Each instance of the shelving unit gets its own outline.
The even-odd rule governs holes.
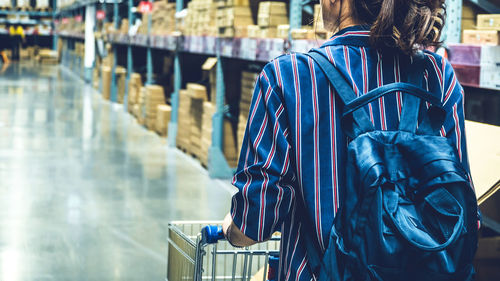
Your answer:
[[[213,139],[209,154],[208,169],[210,176],[228,178],[233,172],[225,160],[222,150],[224,105],[225,90],[224,85],[224,69],[235,60],[250,62],[264,63],[279,55],[291,51],[305,52],[310,49],[321,45],[322,40],[298,40],[280,39],[230,38],[224,38],[212,36],[188,36],[176,35],[160,36],[151,34],[151,16],[148,16],[148,34],[129,35],[125,34],[108,34],[103,36],[103,40],[113,45],[114,58],[112,74],[112,81],[116,80],[117,46],[126,47],[127,51],[127,85],[134,66],[132,53],[135,48],[142,48],[146,50],[146,84],[153,84],[153,69],[154,53],[160,50],[174,55],[174,71],[173,92],[170,100],[172,108],[171,118],[168,135],[168,145],[175,148],[176,142],[178,114],[179,94],[182,84],[182,72],[180,60],[180,55],[198,55],[215,56],[218,60],[216,72],[217,87],[216,92],[216,109],[213,119]],[[135,15],[132,10],[139,2],[132,0],[126,1],[109,1],[102,3],[95,1],[86,1],[69,6],[57,11],[56,16],[74,16],[78,14],[83,15],[85,6],[92,5],[106,11],[106,21],[113,22],[117,30],[120,18],[129,18],[129,27],[133,24]],[[461,64],[453,59],[469,55],[470,50],[460,44],[461,28],[462,0],[447,0],[448,11],[446,28],[443,33],[443,39],[448,47],[453,51],[452,64]],[[289,5],[289,14],[290,30],[301,27],[304,1],[300,0],[290,0]],[[57,35],[69,42],[86,39],[84,34],[76,33],[58,32]],[[500,7],[488,0],[471,0],[471,2],[489,11],[497,11]],[[462,75],[460,82],[464,85],[481,88],[481,84],[474,81],[472,76]],[[181,11],[185,6],[184,0],[176,0],[176,12]],[[111,100],[116,102],[116,88],[112,88]],[[126,5],[128,13],[120,14],[122,5]],[[128,88],[124,96],[128,96]]]

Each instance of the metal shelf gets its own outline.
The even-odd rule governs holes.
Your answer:
[[[101,1],[93,0],[82,0],[84,1],[80,1],[76,2],[71,5],[65,7],[59,8],[61,9],[56,10],[55,14],[58,15],[59,15],[63,12],[68,12],[82,8],[88,5],[96,4]]]
[[[9,11],[1,10],[0,13],[0,15],[15,15],[24,16],[43,17],[52,17],[54,13],[52,12],[48,12],[30,11]]]
[[[489,0],[467,0],[470,2],[476,5],[484,10],[489,13],[495,14],[499,14],[500,12],[500,3],[494,3],[493,1]]]

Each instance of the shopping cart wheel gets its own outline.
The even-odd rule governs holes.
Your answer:
[[[223,233],[222,226],[210,225],[202,228],[201,234],[202,236],[202,242],[206,244],[213,244],[218,242],[219,240],[224,239],[224,235]]]

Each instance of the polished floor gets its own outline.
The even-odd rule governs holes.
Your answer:
[[[227,181],[212,180],[196,161],[177,150],[168,148],[164,139],[138,125],[122,106],[102,100],[100,95],[67,70],[59,66],[41,66],[26,63],[12,65],[0,71],[0,281],[34,280],[38,281],[59,280],[164,280],[167,265],[166,240],[168,222],[174,220],[204,220],[221,219],[229,209],[231,188]]]

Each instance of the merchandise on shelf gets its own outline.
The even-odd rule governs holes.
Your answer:
[[[31,10],[30,0],[16,0],[16,8],[20,10]]]
[[[12,1],[10,0],[0,0],[0,7],[3,8],[7,8],[5,9],[12,8]]]
[[[289,35],[290,27],[289,25],[279,25],[277,28],[277,38],[287,39]]]
[[[168,125],[170,121],[171,117],[171,107],[168,105],[164,104],[162,105],[158,105],[157,108],[157,112],[155,128],[156,132],[161,136],[166,136],[168,131]]]
[[[126,80],[126,76],[127,72],[125,68],[118,65],[115,69],[117,87],[116,85],[117,93],[117,103],[122,104],[123,104],[124,100],[125,90]]]
[[[110,99],[111,89],[111,67],[107,66],[108,65],[103,65],[101,69],[102,88],[102,92],[101,94],[104,99],[108,100]]]
[[[254,24],[252,16],[250,7],[248,1],[223,1],[217,0],[216,21],[217,26],[218,30],[218,35],[222,37],[234,37],[238,32],[238,35],[243,36],[247,35],[247,31],[244,30],[250,25]]]
[[[40,10],[44,9],[48,10],[50,7],[50,5],[49,0],[36,0],[36,8]]]
[[[145,124],[147,128],[153,130],[156,123],[157,113],[157,109],[158,105],[165,104],[165,99],[163,87],[156,85],[147,85],[146,88],[145,111],[145,118],[146,116]]]
[[[127,19],[122,19],[121,22],[120,26],[119,33],[124,34],[128,34],[129,30],[129,20]]]
[[[464,1],[462,7],[462,13],[461,30],[472,29],[476,29],[476,19],[477,15],[479,12],[478,8],[477,8],[473,5]]]
[[[184,34],[189,36],[196,35],[215,36],[217,33],[216,20],[215,22],[216,14],[216,8],[212,0],[193,0],[188,3],[187,14],[184,23]]]
[[[151,29],[152,27],[151,33],[155,35],[160,35],[171,34],[175,29],[175,19],[176,3],[169,3],[165,1],[157,1],[153,3],[154,5],[151,17],[152,17],[152,24]]]
[[[496,30],[472,30],[468,29],[470,30],[464,30],[463,33],[462,42],[466,44],[470,44],[491,45],[500,45],[500,31]]]
[[[483,30],[496,30],[500,31],[500,14],[479,14],[477,17],[477,28]]]
[[[282,2],[267,1],[259,3],[258,17],[258,24],[261,29],[261,37],[266,38],[275,38],[277,35],[277,27],[280,25],[285,25],[289,23],[289,20],[287,14],[286,3]]]

